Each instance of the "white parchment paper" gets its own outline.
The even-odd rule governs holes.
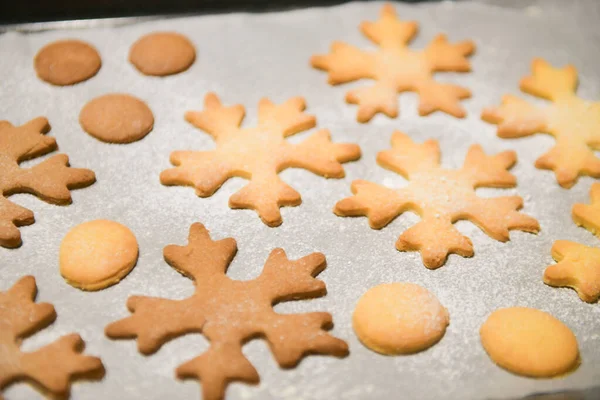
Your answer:
[[[127,316],[126,297],[139,294],[179,299],[192,294],[193,284],[163,262],[162,249],[166,244],[186,244],[189,226],[197,220],[205,224],[214,238],[235,237],[240,249],[228,273],[236,279],[256,277],[271,249],[282,246],[293,259],[318,250],[326,255],[329,267],[319,276],[327,283],[328,295],[322,299],[288,303],[277,308],[282,312],[329,311],[334,315],[335,334],[349,342],[351,354],[345,360],[311,355],[293,370],[280,370],[263,341],[251,341],[243,350],[262,376],[259,386],[230,385],[227,399],[472,399],[520,397],[533,392],[588,388],[600,382],[600,305],[583,303],[572,290],[547,287],[541,279],[544,268],[553,263],[549,251],[554,240],[565,239],[598,246],[598,240],[570,220],[572,204],[587,201],[592,179],[583,177],[570,191],[560,188],[551,172],[534,169],[534,160],[554,144],[551,138],[540,135],[512,141],[496,138],[494,126],[479,120],[483,107],[498,104],[503,93],[519,94],[518,80],[529,73],[533,56],[544,57],[555,65],[574,64],[580,70],[580,96],[591,100],[600,98],[598,3],[594,2],[532,2],[516,8],[500,2],[482,4],[467,2],[396,5],[401,18],[420,21],[420,31],[412,46],[421,49],[439,32],[446,32],[451,40],[473,39],[477,45],[471,74],[439,74],[439,80],[470,87],[474,98],[463,102],[469,114],[463,121],[441,113],[419,118],[416,94],[401,94],[399,119],[378,116],[364,126],[355,122],[356,107],[343,102],[345,92],[366,82],[330,87],[325,73],[309,67],[310,55],[327,52],[332,41],[341,40],[366,48],[374,48],[358,31],[360,21],[377,19],[381,3],[352,3],[340,6],[257,14],[241,13],[158,20],[116,28],[87,29],[26,34],[8,33],[0,36],[0,118],[19,125],[39,115],[48,117],[61,152],[68,153],[72,166],[94,169],[98,181],[89,188],[73,191],[73,204],[67,207],[51,206],[30,195],[12,195],[11,200],[35,211],[36,224],[21,228],[24,245],[17,250],[0,249],[0,290],[5,290],[24,274],[35,275],[39,289],[38,301],[54,303],[59,317],[52,326],[25,341],[23,349],[33,349],[70,332],[79,332],[87,343],[87,353],[101,356],[108,373],[101,382],[79,382],[73,386],[72,399],[136,399],[199,398],[199,382],[174,379],[174,368],[208,348],[203,336],[195,334],[167,343],[154,356],[141,356],[133,340],[111,341],[102,332],[108,323]],[[336,202],[350,194],[350,181],[361,178],[391,186],[404,185],[404,179],[376,165],[376,153],[389,147],[390,134],[398,128],[420,142],[432,137],[440,141],[444,166],[459,168],[470,144],[480,143],[488,154],[515,148],[519,162],[512,171],[519,179],[515,190],[480,190],[483,196],[519,193],[525,200],[524,212],[538,218],[543,230],[537,235],[512,231],[510,243],[496,242],[467,221],[456,224],[474,243],[475,257],[467,259],[452,255],[444,267],[432,272],[423,267],[419,253],[400,253],[393,248],[398,235],[418,220],[416,215],[407,213],[380,231],[369,229],[366,218],[339,218],[330,211]],[[243,103],[247,110],[246,124],[255,124],[257,103],[262,96],[279,103],[293,96],[305,96],[309,112],[316,115],[319,128],[330,128],[334,141],[359,143],[363,159],[346,165],[346,179],[327,180],[302,170],[288,170],[280,175],[303,195],[302,206],[282,209],[284,225],[268,229],[253,211],[228,209],[227,198],[244,185],[243,179],[231,179],[212,198],[198,199],[191,188],[161,186],[158,173],[169,167],[169,155],[172,150],[212,149],[212,138],[183,121],[184,111],[201,109],[205,93],[215,90],[225,104]],[[432,290],[451,313],[451,323],[443,340],[431,349],[413,356],[385,357],[365,349],[352,333],[351,316],[356,301],[369,287],[391,281],[411,281]],[[577,335],[582,357],[582,367],[566,377],[549,380],[519,378],[497,367],[480,347],[478,329],[489,313],[498,308],[518,305],[544,309],[566,323]],[[60,239],[76,224],[96,218],[114,219],[130,227],[139,240],[140,258],[133,272],[117,286],[93,294],[80,291],[65,283],[57,270]],[[88,100],[109,92],[127,92],[146,101],[155,114],[155,128],[144,140],[128,145],[112,145],[99,142],[80,130],[78,112]],[[60,38],[80,38],[95,45],[104,63],[96,78],[72,87],[54,87],[37,79],[31,63],[36,52],[45,44]],[[188,36],[197,47],[198,60],[187,72],[164,79],[141,76],[126,60],[130,45],[142,35],[156,30],[175,30]],[[40,396],[26,384],[18,384],[5,391],[7,399],[28,399]],[[306,133],[290,140],[302,140]]]

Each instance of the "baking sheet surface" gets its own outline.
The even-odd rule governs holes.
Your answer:
[[[293,259],[318,250],[326,255],[329,267],[319,276],[327,283],[328,295],[322,299],[287,303],[276,308],[281,312],[330,311],[334,317],[334,334],[348,341],[351,353],[346,359],[310,355],[295,370],[280,370],[263,340],[254,340],[243,349],[262,377],[260,385],[231,384],[227,399],[459,399],[510,398],[536,392],[588,388],[600,382],[600,305],[582,303],[573,290],[549,288],[540,280],[545,267],[553,263],[549,251],[554,240],[565,239],[598,246],[598,238],[571,222],[570,211],[575,202],[587,202],[592,179],[583,177],[571,191],[560,188],[551,172],[534,169],[534,160],[554,144],[551,138],[540,135],[512,141],[496,138],[494,126],[479,120],[483,107],[498,104],[503,93],[519,94],[518,79],[528,74],[532,57],[543,57],[556,66],[573,63],[580,71],[580,96],[592,100],[600,95],[600,36],[596,21],[598,2],[532,2],[526,7],[514,8],[497,4],[457,3],[397,4],[399,16],[420,22],[420,32],[411,46],[422,49],[438,32],[446,32],[451,41],[473,39],[477,45],[470,74],[439,74],[438,80],[470,87],[474,98],[463,102],[469,114],[463,121],[438,112],[428,117],[417,116],[417,95],[400,95],[400,118],[392,119],[379,115],[363,126],[355,122],[356,107],[342,101],[347,90],[370,83],[363,81],[333,88],[326,83],[326,74],[309,67],[310,55],[327,52],[332,41],[341,40],[366,49],[375,48],[357,30],[361,20],[376,20],[382,3],[353,3],[333,7],[260,14],[231,14],[160,20],[119,27],[28,34],[8,33],[0,36],[0,118],[20,125],[37,116],[48,117],[61,152],[67,153],[73,166],[94,169],[98,181],[89,188],[73,191],[73,204],[67,207],[51,206],[30,195],[12,195],[11,200],[35,211],[36,224],[21,228],[24,244],[17,250],[0,249],[0,290],[8,289],[21,275],[32,274],[38,279],[38,300],[53,303],[59,315],[54,325],[25,341],[23,349],[33,349],[70,332],[79,332],[87,343],[87,353],[101,356],[108,373],[101,382],[79,382],[72,387],[73,399],[121,398],[128,399],[198,398],[199,382],[175,380],[174,368],[208,348],[202,336],[196,333],[167,343],[154,356],[141,356],[133,340],[110,341],[102,333],[107,324],[128,315],[124,302],[132,293],[178,299],[191,295],[193,285],[163,261],[162,250],[166,244],[185,244],[190,224],[201,220],[216,238],[234,237],[240,249],[228,273],[236,279],[257,277],[270,250],[282,246]],[[488,154],[515,148],[519,161],[512,171],[519,179],[516,190],[479,190],[482,196],[518,194],[525,199],[524,211],[540,220],[542,231],[537,235],[513,231],[509,243],[496,242],[467,221],[456,225],[474,241],[475,257],[467,259],[454,255],[437,271],[426,270],[418,253],[398,253],[393,246],[399,234],[419,220],[415,214],[405,214],[380,231],[369,229],[366,218],[338,218],[331,211],[336,202],[350,194],[350,181],[362,178],[394,187],[406,184],[402,178],[377,166],[376,153],[389,147],[390,134],[398,128],[420,143],[430,137],[440,141],[444,166],[459,167],[471,143],[480,143]],[[303,204],[282,209],[284,225],[268,229],[253,211],[228,209],[227,198],[245,184],[242,179],[229,180],[212,198],[198,199],[191,188],[161,186],[158,173],[169,167],[170,151],[214,148],[212,138],[184,121],[184,111],[201,109],[205,93],[215,91],[225,104],[243,103],[247,110],[246,125],[255,124],[258,99],[265,96],[278,103],[292,96],[304,96],[309,112],[317,116],[317,127],[330,129],[334,141],[359,143],[363,159],[345,165],[346,179],[327,180],[302,170],[287,170],[280,175],[302,194]],[[358,298],[371,286],[392,281],[411,281],[432,290],[449,310],[452,321],[442,342],[418,355],[384,358],[364,348],[352,333],[351,314]],[[488,314],[497,308],[518,305],[544,309],[566,323],[577,335],[583,360],[579,370],[560,379],[538,380],[517,377],[493,365],[480,345],[478,331]],[[61,239],[74,225],[96,218],[114,219],[130,227],[139,240],[140,257],[136,268],[120,284],[100,292],[86,293],[65,284],[58,271],[58,250]],[[109,92],[128,92],[146,101],[155,114],[155,128],[144,140],[128,145],[103,144],[83,132],[78,123],[79,110],[90,99]],[[35,53],[46,43],[69,36],[86,40],[98,48],[104,63],[97,77],[73,87],[53,87],[35,78],[32,63]],[[197,45],[198,61],[187,72],[163,79],[142,76],[127,61],[128,48],[139,36],[157,30],[176,30],[186,35]],[[38,394],[27,385],[18,384],[5,391],[7,399],[31,399]],[[289,140],[297,141],[309,136],[305,132]]]

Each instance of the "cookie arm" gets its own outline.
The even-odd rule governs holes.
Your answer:
[[[568,136],[559,136],[554,147],[549,151],[536,160],[535,167],[542,169],[553,170],[558,183],[565,188],[571,188],[577,181],[579,175],[587,175],[596,178],[600,178],[600,160],[586,143],[570,140]]]
[[[343,178],[345,174],[342,163],[356,160],[360,158],[361,153],[358,145],[342,143],[332,143],[331,136],[328,130],[320,130],[306,140],[299,144],[286,144],[286,149],[283,154],[283,159],[278,169],[281,170],[291,167],[306,169],[316,174],[329,178]]]
[[[419,115],[424,116],[428,115],[436,111],[441,111],[459,118],[463,118],[467,115],[459,100],[471,97],[471,92],[467,89],[457,85],[437,82],[432,79],[424,79],[416,84],[415,90],[419,95]]]
[[[434,140],[430,139],[421,144],[413,142],[409,136],[399,131],[395,131],[392,136],[391,142],[392,148],[389,150],[381,151],[377,156],[377,161],[382,167],[397,173],[410,180],[411,174],[422,172],[426,170],[439,167],[440,161],[440,151],[438,142]]]
[[[95,175],[92,170],[84,169],[78,169],[69,167],[68,157],[63,154],[58,154],[29,169],[20,169],[14,175],[14,180],[12,185],[5,191],[8,193],[32,193],[44,200],[51,203],[60,204],[67,204],[71,202],[71,198],[70,189],[75,189],[88,186],[95,182]]]
[[[374,55],[351,45],[337,41],[331,45],[330,53],[325,55],[315,55],[311,57],[310,62],[313,67],[328,72],[328,83],[335,85],[366,78],[375,79],[375,66],[376,64]]]
[[[21,369],[20,373],[32,379],[50,392],[60,395],[69,395],[71,380],[78,377],[99,378],[103,376],[104,372],[103,364],[99,358],[80,354],[83,349],[84,342],[78,334],[71,334],[62,337],[57,341],[34,352],[23,354],[20,361]]]
[[[505,138],[515,138],[527,136],[537,133],[548,133],[548,113],[535,107],[524,100],[511,95],[503,96],[501,105],[497,107],[490,107],[483,110],[481,118],[487,122],[498,125],[497,132],[498,137]]]
[[[368,216],[370,227],[376,229],[380,229],[388,224],[399,215],[408,209],[408,201],[402,199],[402,196],[396,191],[377,184],[362,180],[357,180],[352,182],[351,189],[354,195],[338,202],[334,208],[334,213],[339,216]]]
[[[475,45],[472,41],[468,40],[452,44],[448,42],[446,35],[438,34],[424,51],[424,56],[430,66],[431,71],[450,72],[467,72],[471,70],[470,62],[467,58],[475,51]]]
[[[338,357],[345,357],[348,353],[348,346],[346,342],[329,334],[326,330],[331,329],[333,325],[331,314],[323,312],[312,312],[314,313],[283,315],[275,314],[268,319],[263,328],[271,350],[280,366],[284,368],[293,368],[305,356],[309,354],[319,354],[332,355]]]
[[[520,83],[521,90],[532,95],[550,100],[555,100],[559,97],[573,95],[577,89],[578,75],[576,68],[572,65],[568,65],[563,68],[554,68],[547,62],[540,58],[535,58],[532,63],[532,74],[522,79]]]
[[[391,4],[387,4],[382,7],[379,20],[375,22],[366,21],[361,24],[360,28],[363,34],[376,44],[382,47],[396,48],[401,47],[405,47],[412,39],[416,35],[418,28],[418,24],[413,21],[402,21],[398,19],[395,9]]]
[[[186,112],[185,119],[190,123],[198,128],[203,130],[211,135],[218,142],[220,138],[224,137],[238,130],[245,115],[245,111],[244,107],[240,105],[236,105],[228,107],[223,106],[216,94],[211,92],[205,96],[204,105],[204,110],[198,112],[190,111]]]
[[[392,85],[379,81],[375,85],[358,88],[347,92],[345,99],[348,104],[356,104],[359,106],[357,114],[357,121],[363,123],[370,121],[377,113],[381,112],[391,118],[398,117],[398,98],[397,94],[398,90]]]
[[[160,180],[163,185],[176,185],[193,186],[197,195],[201,197],[208,197],[215,193],[227,180],[234,176],[235,168],[230,164],[226,158],[222,157],[215,151],[173,151],[170,156],[170,161],[175,167],[162,171],[160,175]]]
[[[136,338],[139,351],[144,354],[151,354],[155,352],[166,342],[183,335],[194,332],[201,332],[206,318],[195,307],[195,302],[189,299],[179,301],[141,296],[131,296],[127,302],[127,306],[133,315],[112,323],[105,328],[105,335],[113,339],[121,339]]]
[[[11,339],[15,341],[26,337],[38,330],[45,328],[55,320],[56,314],[53,305],[46,303],[35,303],[35,298],[37,294],[37,288],[34,276],[25,276],[17,281],[8,291],[6,294],[0,293],[0,295],[6,296],[3,300],[8,300],[8,305],[0,304],[0,314],[2,319],[10,322],[9,329],[3,328],[2,335],[9,335]]]
[[[575,203],[572,208],[572,218],[576,225],[581,226],[593,233],[595,235],[600,235],[600,183],[594,183],[590,189],[591,204]]]
[[[506,197],[488,198],[483,198],[475,197],[466,205],[462,214],[458,219],[467,219],[471,221],[481,228],[487,235],[499,241],[504,242],[509,241],[509,230],[518,230],[533,233],[539,232],[540,228],[538,221],[534,218],[517,211],[522,208],[523,202],[522,198],[518,196],[504,196]]]
[[[473,248],[471,240],[467,237],[461,234],[454,226],[450,217],[443,214],[428,213],[421,216],[422,220],[404,232],[399,238],[396,243],[396,248],[400,251],[419,251],[422,257],[423,263],[428,269],[436,269],[442,266],[445,262],[449,254],[457,254],[463,257],[471,257],[473,254]]]
[[[44,135],[50,131],[50,126],[46,117],[39,117],[31,120],[21,126],[15,127],[8,121],[0,121],[0,148],[4,154],[19,162],[46,154],[56,149],[57,147],[55,139]]]
[[[282,222],[280,207],[285,206],[293,206],[301,204],[301,198],[299,193],[280,179],[275,171],[264,170],[256,172],[252,175],[250,183],[245,186],[240,190],[232,195],[229,200],[229,205],[231,208],[252,209],[256,211],[265,224],[272,227],[279,226]]]
[[[302,298],[313,298],[323,296],[326,292],[324,281],[314,278],[325,269],[326,263],[324,255],[320,253],[314,253],[297,260],[289,260],[283,249],[278,248],[271,252],[266,262],[263,270],[261,274],[254,282],[260,287],[260,293],[269,299],[272,304]]]
[[[199,379],[201,382],[204,400],[223,400],[225,395],[225,391],[229,383],[236,381],[251,383],[259,383],[259,377],[258,373],[242,352],[240,343],[236,342],[231,342],[211,341],[211,345],[207,351],[201,355],[179,366],[176,371],[177,377],[182,379],[191,378]]]
[[[3,210],[0,214],[0,246],[10,248],[14,248],[20,246],[22,242],[20,232],[18,228],[20,226],[29,225],[34,222],[34,216],[32,211],[23,207],[17,205],[0,195],[0,210]]]
[[[294,97],[279,105],[272,103],[269,99],[265,98],[261,99],[258,106],[259,129],[262,129],[271,132],[276,135],[281,135],[285,137],[313,128],[316,124],[316,118],[303,112],[306,108],[305,101],[302,97]]]
[[[184,246],[174,245],[169,245],[165,247],[163,252],[164,257],[168,264],[179,272],[196,282],[212,279],[228,279],[225,275],[227,269],[234,257],[237,251],[237,244],[235,240],[231,238],[219,240],[213,240],[210,236],[209,231],[200,223],[193,223],[189,229],[188,244]]]
[[[510,188],[516,186],[516,177],[507,171],[517,162],[515,151],[505,151],[495,155],[486,155],[480,145],[473,145],[469,148],[461,173],[473,184],[473,188],[484,187]]]

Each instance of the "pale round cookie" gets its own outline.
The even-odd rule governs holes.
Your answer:
[[[172,32],[156,32],[144,36],[139,39],[132,45],[129,55],[129,61],[141,72],[146,75],[157,76],[165,76],[179,73],[186,70],[192,65],[195,60],[196,56],[195,48],[188,38],[178,33]]]
[[[61,275],[71,285],[80,289],[92,291],[103,289],[117,283],[132,270],[136,263],[138,256],[138,245],[135,236],[125,225],[109,220],[93,220],[76,226],[70,230],[63,239],[60,247],[59,262]]]
[[[101,66],[101,59],[99,54],[95,48],[89,44],[78,40],[61,40],[49,44],[43,47],[37,54],[34,59],[34,67],[39,78],[49,83],[61,86],[70,85],[84,81],[92,77],[97,73]]]
[[[492,360],[501,367],[516,374],[533,377],[551,377],[563,374],[575,368],[579,361],[579,352],[576,338],[570,329],[560,321],[548,313],[536,309],[521,307],[514,307],[495,310],[480,328],[481,343]]]
[[[96,98],[87,103],[80,112],[79,119],[82,129],[92,136],[104,142],[124,144],[133,142],[142,139],[153,129],[154,119],[152,112],[144,102],[130,95],[124,94],[108,94]]]
[[[433,294],[419,285],[408,283],[380,284],[370,289],[361,297],[356,306],[353,316],[353,327],[360,341],[367,347],[375,351],[386,355],[415,353],[423,350],[438,342],[443,336],[449,323],[449,315],[447,311]]]

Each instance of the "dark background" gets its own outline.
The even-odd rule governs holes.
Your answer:
[[[343,0],[188,0],[0,0],[0,24],[12,24],[30,22],[97,18],[118,17],[164,14],[207,13],[234,11],[247,11],[258,12],[268,10],[273,10],[335,4],[345,2]]]

